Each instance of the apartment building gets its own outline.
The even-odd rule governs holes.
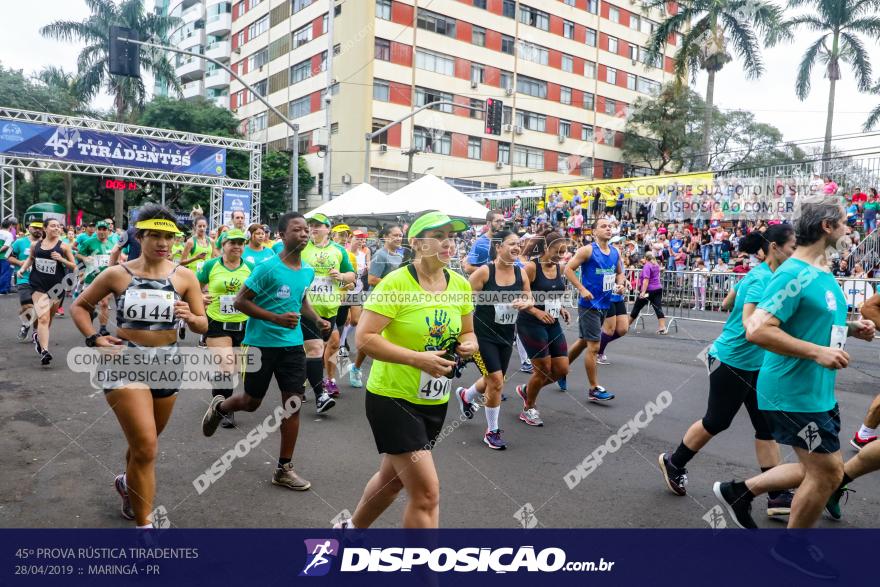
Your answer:
[[[169,43],[180,49],[208,56],[228,65],[231,53],[230,41],[232,4],[229,0],[155,0],[155,10],[158,14],[174,16],[180,19],[180,25],[169,35]],[[181,81],[183,98],[187,99],[202,96],[214,101],[217,105],[225,108],[229,107],[230,73],[203,59],[176,54],[172,58],[177,77]],[[168,88],[161,84],[157,84],[155,90],[156,95],[168,95]]]
[[[411,151],[413,177],[429,172],[467,190],[507,187],[512,180],[532,180],[539,184],[583,178],[615,178],[641,171],[623,165],[620,148],[627,109],[638,97],[650,95],[673,76],[671,57],[679,39],[672,38],[666,55],[651,61],[644,48],[656,25],[675,5],[646,14],[638,0],[237,0],[232,6],[232,68],[300,126],[299,147],[319,179],[324,171],[328,50],[333,47],[330,111],[331,191],[335,195],[364,180],[365,135],[427,103],[442,100],[453,103],[419,113],[372,140],[369,182],[386,192],[407,184]],[[230,86],[230,104],[250,138],[266,142],[270,149],[287,149],[291,134],[288,128],[234,79]],[[487,134],[484,118],[485,101],[490,98],[503,101],[503,131],[500,136]],[[328,41],[330,3],[334,4],[333,42]],[[312,196],[306,206],[320,200]]]

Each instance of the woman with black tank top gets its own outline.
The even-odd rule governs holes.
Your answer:
[[[180,382],[168,366],[176,364],[178,324],[182,320],[195,333],[205,333],[208,328],[200,285],[192,271],[171,261],[172,251],[178,229],[174,216],[167,208],[147,204],[138,215],[135,237],[141,245],[141,256],[132,261],[107,268],[79,296],[71,311],[76,326],[86,337],[85,344],[90,347],[110,347],[125,345],[124,353],[137,358],[126,362],[134,372],[152,365],[153,371],[144,371],[142,380],[106,378],[103,384],[106,399],[116,415],[127,440],[126,472],[115,479],[115,488],[122,499],[121,513],[126,519],[135,520],[138,528],[152,528],[150,514],[156,489],[155,464],[158,451],[158,437],[170,418]],[[115,296],[117,312],[117,336],[98,336],[93,327],[91,314],[98,302],[111,294]],[[159,369],[165,373],[163,388],[151,387],[145,379]],[[109,368],[95,376],[113,375]]]
[[[490,256],[492,262],[477,269],[470,277],[470,284],[473,292],[484,292],[475,302],[474,327],[480,351],[473,356],[482,376],[469,388],[459,387],[456,391],[461,414],[469,420],[478,409],[476,402],[478,394],[486,394],[484,407],[487,423],[487,430],[484,436],[484,443],[492,449],[501,450],[507,448],[498,425],[503,384],[514,342],[517,313],[531,306],[529,285],[521,268],[516,265],[517,259],[521,252],[518,235],[510,231],[504,230],[493,235],[490,245]]]
[[[61,241],[63,230],[59,220],[51,219],[46,221],[44,238],[35,242],[32,246],[30,254],[18,273],[21,278],[30,268],[29,284],[32,290],[32,298],[37,318],[37,324],[32,337],[35,350],[40,357],[42,365],[48,366],[52,359],[49,349],[49,334],[52,321],[63,299],[64,289],[61,285],[67,272],[76,270],[76,263],[70,246]]]
[[[563,318],[568,325],[571,316],[561,303],[566,289],[566,281],[560,262],[567,250],[568,242],[559,232],[549,231],[533,240],[526,248],[537,250],[540,256],[525,264],[524,271],[536,303],[519,313],[516,325],[518,334],[534,367],[534,372],[526,385],[516,385],[516,391],[524,403],[519,419],[530,426],[544,426],[535,404],[541,388],[567,375],[569,369],[567,342],[558,318]]]

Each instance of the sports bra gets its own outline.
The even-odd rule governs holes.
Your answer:
[[[131,276],[131,280],[124,292],[116,297],[117,317],[117,327],[132,330],[147,330],[151,331],[172,330],[176,328],[178,321],[174,314],[174,302],[180,300],[180,296],[174,288],[170,278],[180,266],[176,265],[169,275],[164,280],[135,276],[125,263],[120,266]]]

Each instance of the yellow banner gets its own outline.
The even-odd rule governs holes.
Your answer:
[[[545,198],[558,191],[562,196],[564,200],[569,201],[579,195],[583,201],[592,200],[594,191],[598,188],[602,199],[606,201],[615,201],[619,189],[623,191],[626,198],[650,198],[657,197],[660,192],[673,185],[679,185],[684,192],[700,193],[702,191],[709,191],[713,190],[714,176],[712,172],[678,174],[588,181],[580,183],[570,183],[547,185],[544,192]]]

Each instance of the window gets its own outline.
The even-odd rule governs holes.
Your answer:
[[[549,53],[547,49],[534,44],[522,41],[520,43],[520,56],[522,59],[543,65],[547,65],[549,60]]]
[[[472,44],[483,47],[485,46],[486,36],[486,31],[483,27],[473,26],[472,31]]]
[[[594,140],[594,129],[592,125],[583,124],[581,132],[581,140],[591,142]]]
[[[636,90],[637,79],[636,75],[631,73],[627,73],[627,89],[632,90]]]
[[[498,162],[505,164],[510,164],[510,143],[500,142],[498,144]]]
[[[298,12],[303,9],[312,4],[315,0],[293,0],[292,4],[294,13]]]
[[[581,176],[588,176],[592,177],[594,172],[593,161],[591,157],[581,157],[579,162],[580,172]]]
[[[607,161],[603,161],[603,179],[609,179],[613,178],[613,162]]]
[[[572,39],[574,38],[574,32],[575,26],[572,22],[565,20],[564,19],[563,24],[563,35],[565,38]]]
[[[473,0],[473,5],[478,8],[485,9],[487,8],[487,0]]]
[[[571,121],[560,120],[559,125],[559,135],[567,137],[571,135]]]
[[[268,117],[268,112],[264,112],[255,116],[254,116],[249,119],[247,127],[250,134],[263,130],[267,129]]]
[[[247,0],[247,10],[253,9],[255,7],[263,0]]]
[[[417,49],[415,62],[417,68],[434,72],[450,76],[454,76],[454,59],[445,55],[428,51]]]
[[[264,16],[253,23],[248,27],[248,38],[251,40],[260,35],[268,30],[269,26],[269,15]]]
[[[512,73],[503,71],[500,74],[500,84],[502,88],[507,89],[512,89],[513,85],[513,77]]]
[[[227,2],[217,4],[207,7],[207,21],[212,22],[220,18],[224,14],[229,14],[231,11],[231,3]]]
[[[588,110],[593,111],[595,108],[595,94],[588,92],[584,92],[583,107]]]
[[[612,85],[617,85],[617,71],[615,68],[607,67],[606,70],[606,82]]]
[[[421,9],[418,13],[417,26],[422,29],[439,34],[454,38],[456,35],[456,20],[437,13]]]
[[[598,14],[598,0],[587,0],[587,11],[594,14]]]
[[[472,64],[471,67],[471,78],[470,78],[472,82],[483,83],[484,81],[484,66],[477,64]]]
[[[566,104],[570,105],[572,102],[572,92],[571,88],[566,87],[562,86],[560,89],[560,101],[562,104]]]
[[[596,47],[597,43],[597,35],[596,30],[587,27],[586,32],[586,37],[585,42],[587,46]]]
[[[608,51],[617,55],[619,47],[618,39],[614,37],[609,36],[608,41]]]
[[[596,79],[596,63],[589,61],[585,61],[584,73],[586,78],[591,79]]]
[[[657,25],[649,19],[642,17],[640,20],[640,29],[642,33],[649,35],[653,35]]]
[[[541,132],[546,132],[546,116],[542,114],[539,114],[522,110],[517,110],[516,115],[516,125],[526,129]]]
[[[375,42],[375,58],[378,60],[390,61],[391,55],[390,41],[376,37]]]
[[[654,96],[655,96],[659,93],[661,85],[660,83],[643,77],[638,77],[637,84],[637,91]]]
[[[253,54],[249,57],[248,70],[253,71],[266,64],[269,60],[269,53],[268,48],[265,48]]]
[[[503,16],[511,18],[515,18],[515,11],[516,7],[515,0],[503,0]]]
[[[376,17],[383,20],[391,20],[392,0],[377,0],[376,7]]]
[[[298,118],[310,114],[311,110],[311,96],[307,95],[289,103],[289,118]]]
[[[471,98],[469,104],[469,106],[473,109],[469,110],[469,114],[470,118],[478,119],[480,120],[484,119],[485,111],[486,106],[484,101],[477,99]]]
[[[311,77],[312,74],[311,69],[311,59],[308,59],[291,67],[290,80],[290,84],[295,84]]]
[[[327,51],[323,51],[320,55],[320,59],[318,69],[312,72],[313,75],[315,75],[319,72],[324,72],[327,68]]]
[[[525,147],[517,145],[515,149],[514,154],[514,159],[513,164],[517,166],[538,169],[544,169],[544,154],[543,150]]]
[[[612,115],[612,116],[616,114],[617,104],[615,100],[606,97],[605,102],[605,108],[604,112],[608,115]]]
[[[388,82],[380,80],[374,80],[373,89],[373,99],[379,101],[386,102],[390,101],[390,85]]]
[[[512,124],[512,108],[504,106],[502,113],[502,124]]]
[[[618,23],[620,22],[620,14],[619,9],[613,6],[609,6],[609,19],[611,22]]]
[[[482,157],[482,139],[474,137],[468,137],[468,158],[480,160]]]
[[[299,134],[298,141],[298,150],[301,155],[308,152],[311,146],[311,133],[309,132]]]
[[[630,29],[638,31],[640,28],[640,16],[635,14],[630,14]]]
[[[561,174],[568,174],[571,172],[571,168],[569,166],[569,159],[571,156],[560,153],[558,157],[557,164],[557,172]]]
[[[542,11],[524,5],[520,5],[520,22],[547,31],[549,30],[549,15]]]
[[[576,6],[576,0],[563,0],[565,4],[566,4],[570,6]]]
[[[448,93],[438,91],[419,87],[416,88],[415,96],[416,106],[423,106],[429,103],[439,101],[453,101],[453,95]],[[447,113],[453,113],[453,105],[439,105],[431,107],[432,110],[436,110]]]
[[[629,46],[629,55],[630,59],[634,60],[638,60],[639,56],[639,48],[637,45],[631,44]]]
[[[444,155],[449,155],[451,152],[451,133],[434,129],[429,129],[422,127],[416,127],[414,136],[415,140],[415,147],[423,152]]]
[[[293,47],[297,48],[307,43],[312,40],[312,30],[313,28],[311,24],[309,24],[293,32]]]
[[[376,132],[391,122],[391,121],[376,119],[372,119],[372,133]],[[387,135],[387,130],[379,134],[374,136],[371,140],[372,143],[377,144],[388,144]]]
[[[562,55],[561,62],[561,70],[568,72],[573,72],[573,58],[568,55]]]
[[[545,98],[547,97],[547,85],[545,81],[535,79],[524,76],[518,76],[517,81],[517,91],[534,97]]]
[[[268,79],[264,79],[260,81],[253,84],[252,85],[256,94],[260,96],[265,96],[268,88]]]
[[[515,51],[515,42],[514,38],[507,35],[502,35],[501,47],[501,51],[506,54],[513,55]]]

